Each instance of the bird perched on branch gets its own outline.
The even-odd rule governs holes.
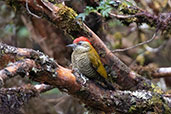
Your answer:
[[[114,90],[114,88],[111,83],[108,82],[107,77],[108,79],[107,73],[100,59],[100,57],[96,51],[91,44],[89,40],[85,37],[81,36],[82,37],[76,38],[73,42],[73,44],[69,44],[68,47],[72,47],[73,48],[73,52],[71,58],[72,63],[72,67],[73,69],[77,69],[84,75],[90,79],[99,81],[104,83],[107,87],[108,88]]]

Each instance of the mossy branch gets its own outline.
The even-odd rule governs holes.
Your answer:
[[[22,107],[24,103],[28,102],[31,98],[38,96],[38,91],[33,87],[35,86],[29,85],[26,86],[14,88],[1,88],[0,91],[0,110],[1,114],[21,114],[20,108]]]
[[[21,87],[5,88],[1,88],[0,91],[0,110],[1,114],[22,114],[21,110],[20,110],[23,105],[28,102],[31,98],[38,97],[39,93],[41,93],[48,90],[52,88],[51,86],[43,84],[35,85],[34,86],[29,84],[30,85],[25,85]]]
[[[95,9],[101,7],[105,7],[105,6],[101,6],[101,4],[105,4],[106,5],[108,4],[108,8],[109,6],[112,10],[108,12],[108,14],[107,15],[112,18],[115,18],[121,21],[123,24],[128,25],[134,22],[135,23],[137,23],[137,25],[141,25],[141,24],[145,23],[152,27],[158,28],[162,31],[164,31],[168,33],[168,34],[171,33],[171,14],[170,12],[166,13],[161,13],[157,15],[140,8],[137,6],[128,1],[119,0],[115,1],[113,0],[112,3],[109,3],[111,1],[106,1],[106,3],[103,2],[105,1],[91,1],[91,2],[90,7],[94,10],[96,10],[95,14],[96,13],[100,15],[102,15]],[[96,3],[96,8],[95,8],[91,7],[91,4],[93,7]],[[87,2],[89,4],[90,1],[88,0],[84,2]],[[101,3],[102,2],[104,3]]]
[[[11,60],[16,61],[1,70],[0,69],[1,74],[0,75],[1,79],[8,79],[13,77],[17,75],[26,76],[35,81],[42,83],[47,83],[54,87],[58,87],[62,91],[66,92],[69,94],[78,98],[89,107],[95,110],[103,111],[109,113],[113,112],[124,113],[135,113],[146,112],[151,111],[159,113],[171,113],[171,102],[170,98],[158,93],[144,90],[130,91],[111,90],[107,90],[98,85],[94,82],[90,80],[84,81],[82,77],[87,78],[82,75],[80,77],[80,73],[74,72],[57,64],[53,59],[38,51],[35,51],[31,49],[19,48],[14,47],[0,43],[1,52],[3,52],[0,60],[5,56],[13,59],[7,59],[5,64],[1,61],[0,65],[6,66]],[[42,91],[52,88],[49,86],[44,85],[40,86],[34,86],[35,91],[40,92],[44,92]],[[5,104],[1,105],[2,106]]]

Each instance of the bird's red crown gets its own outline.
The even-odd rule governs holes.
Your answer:
[[[82,36],[77,38],[73,41],[73,43],[77,43],[81,41],[86,41],[90,43],[91,44],[90,42],[86,37]]]

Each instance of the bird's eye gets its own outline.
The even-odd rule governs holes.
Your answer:
[[[79,42],[78,43],[77,45],[81,45],[83,43]]]

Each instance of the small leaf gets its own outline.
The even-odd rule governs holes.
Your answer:
[[[85,13],[81,13],[75,18],[80,18],[84,21],[86,16],[88,15]]]
[[[109,1],[109,4],[115,4],[117,2],[113,1]]]
[[[108,17],[109,16],[109,12],[113,9],[110,7],[106,9],[101,11],[102,16],[104,17]]]

